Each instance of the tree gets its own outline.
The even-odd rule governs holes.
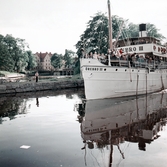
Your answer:
[[[4,41],[4,36],[0,35],[0,70],[9,71],[13,71],[14,65],[14,63],[8,50],[7,46]]]
[[[123,27],[121,37],[120,35],[119,39],[132,38],[136,38],[134,37],[138,38],[139,36],[139,26],[138,24],[128,23],[126,23],[128,24]],[[161,40],[165,39],[165,38],[162,34],[158,33],[159,29],[158,30],[154,24],[146,23],[146,26],[147,36],[152,37],[153,37],[157,38]]]
[[[6,35],[4,41],[5,39],[5,42],[8,48],[8,50],[10,54],[12,59],[13,59],[14,63],[14,68],[13,70],[18,72],[23,70],[26,65],[27,58],[27,54],[26,56],[24,49],[25,48],[24,44],[24,40],[22,39],[16,38],[16,39],[10,35]]]
[[[24,39],[16,38],[12,37],[12,35],[6,35],[5,37],[1,35],[0,36],[0,53],[1,63],[0,68],[3,69],[10,71],[18,71],[16,72],[24,71],[28,64],[29,60],[29,58],[27,52],[24,50],[29,47],[27,43],[26,43]]]
[[[37,63],[35,58],[32,53],[32,51],[28,50],[30,51],[26,51],[28,57],[28,61],[27,64],[28,64],[26,68],[27,70],[31,70],[37,66]]]
[[[119,39],[133,38],[137,37],[135,38],[139,37],[139,25],[138,25],[131,23],[124,22],[124,24],[122,28],[122,32],[119,37]]]
[[[79,74],[80,72],[80,62],[78,57],[75,62],[74,74]]]
[[[63,56],[60,54],[54,53],[52,57],[51,58],[51,63],[54,68],[61,68],[63,65]]]
[[[73,66],[74,52],[70,50],[67,50],[66,48],[64,58],[65,64],[65,68],[71,68]]]
[[[77,53],[79,57],[81,56],[81,52],[84,47],[84,49],[86,52],[95,51],[99,53],[107,53],[108,47],[108,40],[109,42],[108,35],[108,17],[101,13],[97,13],[94,17],[90,17],[93,18],[87,23],[87,27],[83,34],[80,36],[80,40],[77,42],[76,47],[78,49]],[[113,39],[115,39],[119,37],[119,39],[131,38],[134,37],[139,37],[139,26],[138,24],[128,23],[128,20],[126,20],[115,15],[116,16],[112,16],[112,33]],[[158,30],[155,25],[148,23],[147,24],[147,28],[148,36],[150,36],[155,37],[160,39],[164,39],[165,37],[159,33],[158,34]],[[119,34],[120,28],[121,30],[120,36]]]
[[[155,25],[150,23],[145,24],[147,25],[147,34],[148,36],[157,38],[161,40],[165,39],[165,38],[162,34],[158,33],[159,29],[157,29]]]
[[[78,53],[77,51],[78,55],[82,48],[86,49],[88,52],[92,50],[98,52],[103,53],[107,53],[108,47],[108,40],[109,42],[108,36],[109,32],[108,31],[108,20],[107,16],[104,15],[106,14],[103,14],[99,12],[100,13],[97,13],[95,17],[91,17],[93,18],[87,23],[87,28],[84,32],[80,37],[80,41],[77,42],[76,47],[78,49]],[[112,19],[112,34],[113,38],[116,38],[118,33],[120,24],[125,21],[117,16],[113,16]]]

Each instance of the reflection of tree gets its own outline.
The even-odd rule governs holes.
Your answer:
[[[96,142],[97,148],[100,148],[98,149],[106,147],[109,143],[109,131],[106,132],[101,134],[101,136],[100,140],[99,140]]]
[[[29,92],[22,94],[23,93],[18,93],[13,96],[14,95],[8,95],[1,97],[0,98],[0,125],[3,121],[3,118],[6,117],[7,117],[11,120],[16,118],[16,115],[21,114],[26,114],[29,106],[27,108],[27,102],[29,99],[30,98],[36,98],[37,105],[39,105],[39,98],[42,97],[51,96],[55,96],[67,94],[68,97],[73,98],[77,96],[78,97],[80,97],[84,95],[84,90],[83,88],[79,89],[75,89],[75,88],[73,89],[60,90],[52,91],[45,91],[33,92]]]
[[[26,104],[27,104],[27,100],[22,98],[8,97],[7,97],[5,101],[1,101],[0,106],[0,116],[1,118],[0,123],[4,122],[3,121],[2,117],[3,119],[3,117],[7,117],[11,120],[15,119],[16,118],[15,116],[19,114],[25,114],[27,113],[27,109]]]
[[[71,94],[66,94],[66,98],[69,99],[73,99],[73,95]]]
[[[76,96],[79,96],[77,97],[85,99],[85,96],[83,92],[84,92],[84,89],[80,88],[73,88],[72,90],[76,92],[76,94],[72,93],[71,94],[71,90],[69,91],[66,90],[66,98],[68,99],[72,99]]]
[[[28,99],[24,99],[21,103],[19,107],[18,114],[27,114],[27,109],[28,111],[27,107],[27,103]]]
[[[2,124],[2,121],[3,123],[2,117],[0,117],[0,124]]]

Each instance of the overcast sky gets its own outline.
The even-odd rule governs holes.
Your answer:
[[[107,12],[107,0],[0,0],[0,34],[4,35],[8,34],[12,34],[13,37],[25,39],[33,53],[38,52],[45,52],[60,53],[64,55],[65,49],[76,51],[75,46],[74,46],[80,38],[80,36],[86,28],[86,24],[90,19],[90,17],[95,15],[99,11],[103,12],[103,13]],[[112,14],[127,19],[131,22],[136,24],[143,23],[151,23],[156,25],[156,26],[165,37],[167,37],[167,0],[110,0],[111,4]]]

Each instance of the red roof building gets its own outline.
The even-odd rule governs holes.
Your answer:
[[[52,55],[50,51],[50,53],[46,52],[47,53],[43,53],[39,52],[41,53],[36,52],[34,55],[36,57],[37,63],[37,68],[36,69],[40,70],[44,70],[49,71],[54,70],[54,68],[51,64],[51,59]]]

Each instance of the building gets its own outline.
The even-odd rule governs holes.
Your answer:
[[[67,76],[68,75],[69,76],[74,75],[74,71],[73,68],[64,68],[62,69],[58,69],[54,71],[54,75],[59,76]]]
[[[50,53],[46,52],[47,53],[43,53],[39,52],[41,53],[36,52],[34,55],[35,56],[37,61],[37,65],[36,69],[39,70],[50,71],[54,70],[54,68],[51,64],[51,59],[52,55],[50,51]]]
[[[66,68],[64,67],[65,63],[63,59],[63,64],[62,68],[58,69],[55,69],[51,64],[51,59],[52,55],[51,52],[41,53],[41,52],[39,53],[37,52],[33,55],[35,56],[37,61],[37,65],[36,70],[41,71],[54,71],[54,75],[60,76],[73,75],[74,73],[73,68]]]

